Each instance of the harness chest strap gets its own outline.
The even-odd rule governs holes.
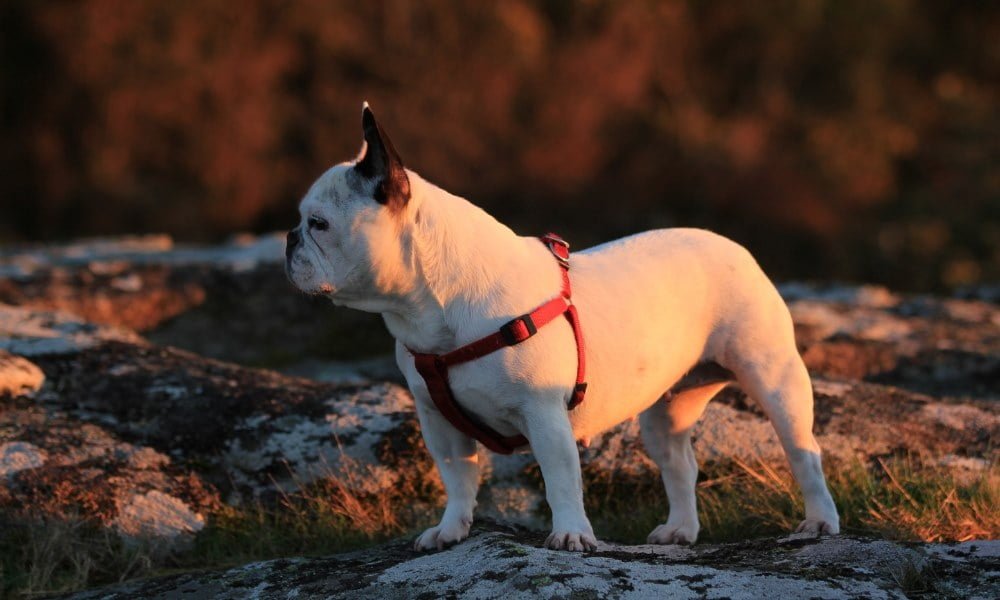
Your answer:
[[[505,436],[488,426],[477,421],[463,411],[456,401],[448,380],[449,367],[483,357],[505,347],[517,345],[535,335],[539,329],[561,315],[565,316],[573,331],[577,349],[578,362],[576,382],[567,406],[570,411],[583,401],[587,385],[585,381],[585,346],[577,310],[571,299],[571,289],[569,277],[569,246],[561,237],[550,233],[540,238],[559,263],[562,273],[562,289],[560,295],[540,306],[530,313],[517,317],[503,326],[495,333],[442,355],[419,353],[408,349],[414,357],[416,368],[424,380],[432,400],[443,416],[457,429],[477,440],[492,451],[503,454],[510,454],[518,447],[529,443],[523,435]]]

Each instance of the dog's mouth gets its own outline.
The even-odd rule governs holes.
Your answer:
[[[301,293],[311,296],[332,297],[340,292],[330,281],[322,281],[323,272],[318,270],[315,264],[300,252],[292,252],[287,254],[284,263],[285,274],[288,281]]]
[[[285,271],[286,277],[292,285],[298,289],[298,286],[294,278],[294,269],[291,258],[290,256],[285,259]]]
[[[286,277],[293,287],[300,293],[313,297],[332,297],[336,291],[333,285],[325,282],[320,284],[316,289],[305,289],[301,287],[294,277],[293,267],[290,263],[286,263]]]
[[[322,292],[315,290],[308,290],[302,287],[295,277],[296,271],[291,256],[286,258],[285,265],[285,270],[286,278],[293,287],[301,293],[312,296],[316,296],[321,295]]]

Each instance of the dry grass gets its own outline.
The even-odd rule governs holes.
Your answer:
[[[869,486],[870,496],[863,504],[867,512],[858,515],[861,526],[875,529],[887,537],[927,542],[946,541],[966,541],[976,539],[997,539],[1000,535],[1000,469],[995,465],[980,477],[970,482],[960,482],[943,469],[934,472],[914,467],[911,463],[904,462],[891,466],[879,459],[878,464],[885,476],[880,485]],[[869,482],[862,477],[863,484]]]
[[[842,516],[842,525],[845,530],[879,535],[892,539],[929,542],[1000,538],[1000,469],[993,467],[972,481],[961,480],[944,468],[920,467],[914,460],[904,459],[889,462],[878,458],[873,466],[857,463],[830,473],[829,484]],[[732,503],[732,494],[745,499],[746,510],[769,515],[767,521],[788,530],[796,524],[801,512],[788,519],[786,512],[774,509],[790,506],[800,510],[799,494],[788,471],[758,461],[754,466],[737,462],[737,468],[748,478],[757,483],[756,490],[738,484],[720,494],[710,493],[706,481],[701,485],[706,516],[721,524],[732,520],[732,514],[721,506],[727,502]]]
[[[155,564],[147,548],[140,545],[127,546],[112,532],[80,518],[24,520],[13,515],[0,514],[0,599],[9,595],[30,597],[63,591],[78,590],[98,582],[121,581],[147,573]]]
[[[210,517],[208,525],[186,550],[164,557],[140,545],[127,546],[107,530],[79,519],[25,521],[14,515],[0,515],[0,596],[30,597],[47,593],[75,590],[157,572],[218,567],[283,556],[327,554],[374,544],[395,536],[410,535],[433,522],[439,513],[437,486],[426,482],[404,483],[387,494],[357,494],[362,478],[372,475],[359,467],[302,487],[299,491],[282,495],[275,503],[224,508]],[[830,487],[841,513],[843,531],[903,540],[940,541],[1000,538],[1000,468],[994,466],[973,480],[962,480],[946,469],[923,466],[914,460],[900,459],[827,470]],[[730,541],[790,532],[802,517],[801,499],[786,468],[761,461],[737,462],[707,467],[698,486],[702,542]],[[667,514],[666,500],[658,480],[653,478],[639,490],[617,482],[603,487],[591,481],[588,491],[589,512],[600,538],[638,544]]]
[[[72,591],[146,575],[182,570],[226,567],[271,558],[335,553],[371,545],[402,534],[413,528],[428,526],[439,507],[426,500],[436,488],[432,483],[402,483],[385,494],[355,493],[374,474],[345,458],[337,473],[310,483],[298,482],[298,491],[281,494],[274,503],[255,502],[240,507],[225,506],[210,516],[206,527],[182,550],[167,555],[148,544],[124,544],[117,534],[95,522],[73,517],[54,519],[28,519],[24,515],[0,512],[0,597],[28,597]]]
[[[962,478],[945,468],[925,466],[913,459],[903,458],[890,461],[879,460],[871,465],[856,463],[827,471],[829,486],[840,511],[842,531],[908,541],[959,541],[1000,538],[1000,466],[994,465],[975,478]],[[702,526],[699,541],[731,541],[766,535],[781,535],[792,531],[803,517],[801,496],[786,466],[759,461],[744,462],[736,460],[728,464],[707,467],[698,486],[699,514]],[[614,499],[589,506],[595,526],[605,537],[632,543],[643,542],[646,533],[665,520],[668,505],[661,487],[605,495]]]
[[[193,549],[173,559],[177,567],[226,566],[285,556],[328,554],[370,545],[402,534],[418,526],[427,526],[438,510],[429,493],[438,491],[437,486],[402,480],[387,493],[373,494],[357,492],[376,476],[369,467],[357,464],[344,454],[335,475],[327,466],[327,476],[310,483],[297,482],[298,491],[282,494],[276,503],[268,505],[258,502],[242,507],[226,507],[212,517],[208,526],[197,536]]]

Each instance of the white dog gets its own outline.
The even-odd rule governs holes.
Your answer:
[[[813,400],[810,380],[795,344],[789,311],[770,281],[744,247],[717,235],[697,229],[668,229],[643,233],[572,254],[568,272],[585,339],[588,387],[585,401],[573,410],[566,409],[577,375],[577,347],[569,321],[556,318],[527,340],[453,367],[448,376],[455,399],[468,417],[506,436],[524,434],[540,465],[554,525],[546,547],[578,551],[594,549],[597,542],[584,508],[580,462],[575,440],[594,435],[638,414],[644,446],[661,470],[670,506],[668,520],[649,534],[649,543],[694,543],[699,530],[695,492],[698,469],[690,441],[692,428],[711,398],[728,383],[719,379],[683,385],[687,373],[704,364],[731,375],[769,416],[804,494],[806,516],[798,531],[838,534],[839,518],[821,469],[820,449],[813,435]],[[327,296],[336,304],[381,314],[396,342],[396,359],[414,397],[424,440],[439,469],[448,496],[441,523],[423,533],[414,543],[418,549],[440,548],[468,536],[479,484],[476,442],[443,417],[415,366],[412,352],[443,354],[498,331],[503,325],[560,295],[563,271],[548,248],[535,237],[521,237],[466,200],[446,192],[406,169],[366,103],[362,119],[365,143],[358,159],[332,167],[311,186],[300,206],[301,224],[289,233],[286,252],[288,277],[302,291]]]

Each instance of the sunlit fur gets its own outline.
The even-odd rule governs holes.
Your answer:
[[[652,543],[694,543],[699,530],[694,491],[697,468],[690,442],[690,430],[721,385],[714,384],[662,399],[663,394],[695,363],[712,360],[733,371],[740,385],[769,415],[805,496],[806,518],[799,529],[816,533],[838,533],[838,516],[821,471],[820,450],[812,434],[813,401],[809,377],[795,347],[790,312],[747,250],[714,233],[693,229],[668,229],[642,233],[572,254],[570,276],[586,340],[588,390],[585,403],[569,413],[565,406],[575,379],[577,356],[571,329],[563,319],[555,320],[528,341],[451,369],[450,382],[462,408],[504,435],[525,434],[540,465],[554,522],[547,546],[580,551],[597,544],[584,508],[580,465],[575,439],[590,437],[638,414],[645,446],[661,470],[671,508],[667,522],[649,534]],[[396,341],[396,358],[415,399],[424,439],[439,468],[449,498],[441,523],[416,539],[419,549],[439,548],[468,536],[479,480],[475,442],[446,423],[434,406],[406,348],[440,354],[496,331],[507,320],[530,311],[559,292],[561,272],[547,249],[534,237],[521,237],[480,209],[407,171],[413,195],[401,211],[390,211],[350,185],[350,162],[330,168],[312,187],[300,205],[302,242],[289,260],[290,278],[304,291],[328,296],[334,303],[381,314]],[[313,214],[329,221],[328,231],[309,231],[306,221]]]

